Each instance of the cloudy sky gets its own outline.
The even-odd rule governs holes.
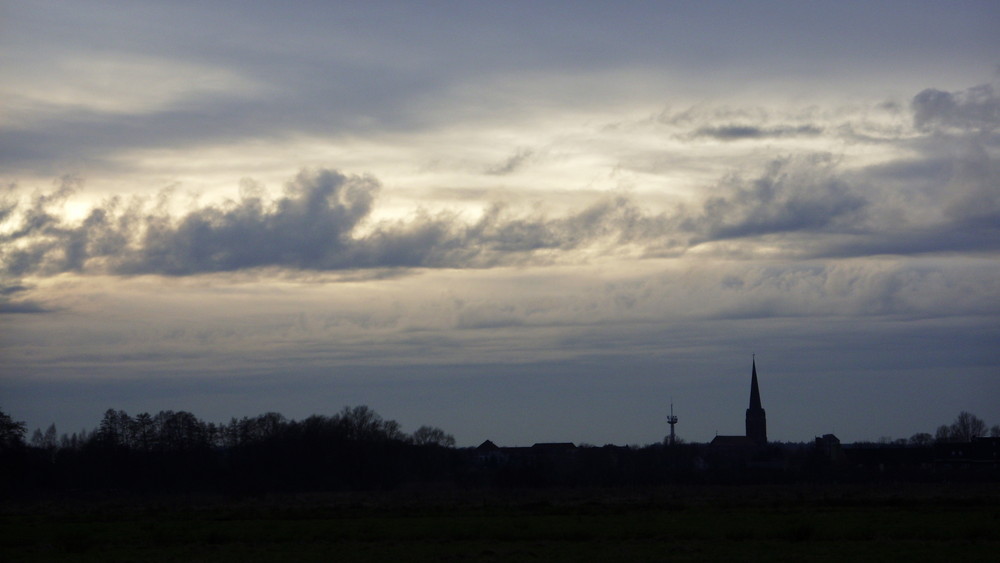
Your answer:
[[[743,431],[752,353],[756,355],[771,440],[803,441],[831,431],[847,441],[905,437],[951,422],[962,409],[1000,425],[1000,52],[1000,5],[993,2],[343,2],[34,2],[0,1],[0,408],[33,429],[55,423],[61,433],[94,427],[107,407],[129,411],[188,410],[211,422],[276,410],[294,419],[365,403],[410,431],[429,423],[454,434],[460,444],[528,445],[540,441],[645,444],[662,440],[672,400],[681,437],[696,442]]]

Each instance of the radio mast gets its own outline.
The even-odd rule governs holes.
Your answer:
[[[673,405],[671,401],[670,414],[667,419],[668,423],[670,426],[670,432],[669,441],[668,445],[675,445],[675,431],[674,426],[678,421],[678,417],[673,414]]]

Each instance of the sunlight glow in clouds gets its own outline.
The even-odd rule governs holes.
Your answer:
[[[138,57],[134,58],[109,56],[103,53],[74,53],[67,57],[56,60],[51,67],[41,68],[32,66],[22,69],[15,69],[25,80],[16,84],[8,83],[0,89],[0,95],[19,111],[15,114],[29,123],[8,123],[14,126],[23,125],[53,117],[56,112],[71,109],[79,114],[140,114],[168,110],[190,100],[224,94],[229,98],[235,92],[251,95],[258,88],[250,81],[242,78],[227,69],[201,66],[161,59]]]

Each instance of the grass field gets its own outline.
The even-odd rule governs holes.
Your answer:
[[[4,504],[0,520],[0,558],[4,561],[344,561],[802,561],[997,561],[1000,550],[1000,487],[992,485],[967,486],[911,485],[903,487],[849,486],[801,487],[694,487],[634,490],[467,492],[290,495],[232,499],[210,497],[61,499]]]

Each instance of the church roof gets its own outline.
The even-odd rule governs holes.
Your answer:
[[[490,440],[486,440],[475,449],[485,451],[491,451],[500,449],[497,445]]]

